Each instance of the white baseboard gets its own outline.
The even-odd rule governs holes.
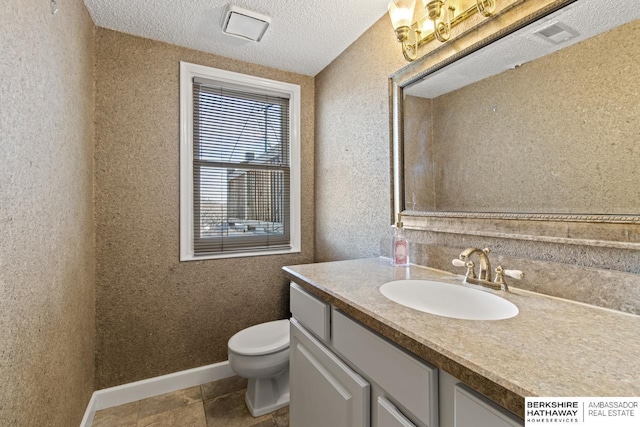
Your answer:
[[[96,407],[96,392],[94,392],[91,397],[86,409],[82,420],[79,427],[91,427],[93,422],[94,417],[97,410]]]
[[[87,407],[80,427],[91,427],[95,413],[100,410],[171,392],[211,382],[230,377],[235,375],[227,361],[218,363],[139,381],[105,389],[94,392]]]

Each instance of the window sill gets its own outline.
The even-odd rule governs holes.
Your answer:
[[[197,261],[220,259],[237,258],[261,256],[276,255],[298,254],[302,251],[298,248],[293,248],[289,249],[269,250],[262,251],[248,252],[229,253],[213,254],[201,255],[185,254],[180,256],[180,262]]]

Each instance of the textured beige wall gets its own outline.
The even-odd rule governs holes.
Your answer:
[[[630,66],[640,55],[640,19],[567,48],[433,100],[434,113],[433,160],[437,169],[436,204],[438,210],[504,212],[610,214],[637,214],[640,209],[640,170],[637,164],[640,154],[640,103],[638,99],[640,68]],[[407,146],[420,145],[422,140],[405,138]],[[423,162],[415,157],[409,169],[418,168]]]
[[[390,206],[390,181],[389,96],[388,75],[406,64],[392,30],[389,18],[386,14],[316,77],[316,260],[323,261],[376,256],[380,254],[381,237],[389,234]]]
[[[48,1],[24,0],[4,3],[0,9],[0,202],[0,426],[78,426],[94,387],[95,288],[94,281],[93,166],[93,62],[94,26],[81,0],[58,2],[61,11],[52,16]]]
[[[227,340],[238,330],[256,323],[283,318],[288,315],[288,287],[281,270],[282,265],[313,262],[314,232],[313,192],[314,90],[313,78],[237,61],[99,28],[96,35],[96,166],[97,330],[96,382],[97,389],[227,360]],[[301,254],[187,262],[179,262],[179,60],[299,84],[302,95],[302,199],[303,249]]]

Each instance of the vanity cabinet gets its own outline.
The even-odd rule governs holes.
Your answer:
[[[324,427],[328,426],[363,427],[438,427],[437,380],[437,369],[410,355],[316,297],[309,294],[296,284],[291,282],[290,291],[291,310],[290,361],[290,426],[295,427]]]
[[[514,427],[524,425],[519,419],[462,384],[455,378],[409,353],[320,299],[311,295],[292,281],[290,289],[291,302],[290,381],[291,386],[290,415],[291,427],[490,427]]]

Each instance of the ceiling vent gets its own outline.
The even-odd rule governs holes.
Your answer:
[[[542,38],[547,41],[554,44],[558,44],[575,37],[579,35],[579,33],[573,29],[562,23],[558,22],[555,22],[539,30],[534,33]]]
[[[256,41],[261,40],[269,25],[270,21],[270,17],[240,7],[229,5],[225,11],[224,18],[222,25],[222,29],[224,33],[247,40]]]

